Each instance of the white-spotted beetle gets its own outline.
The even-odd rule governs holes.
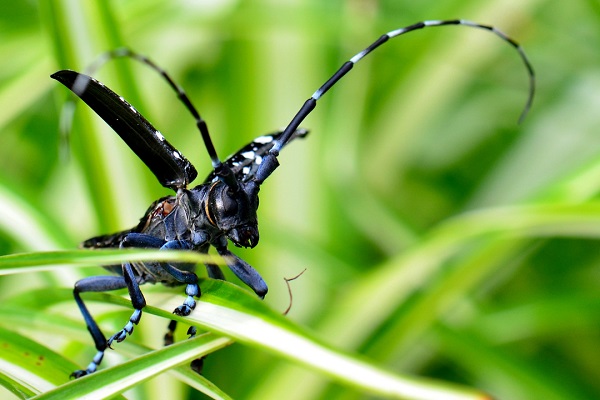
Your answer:
[[[108,58],[131,57],[160,72],[193,116],[212,162],[213,170],[201,184],[190,189],[186,188],[198,176],[194,166],[177,150],[132,106],[121,97],[93,78],[70,70],[62,70],[50,75],[70,89],[93,109],[126,143],[154,174],[162,185],[175,191],[177,195],[161,198],[152,204],[135,228],[113,234],[91,238],[81,245],[86,248],[129,248],[186,249],[207,253],[210,246],[215,247],[218,253],[227,257],[229,268],[262,299],[267,292],[267,286],[257,271],[226,248],[229,240],[239,247],[255,247],[259,239],[257,216],[259,188],[278,166],[278,156],[282,148],[295,138],[306,136],[307,131],[299,128],[300,123],[313,111],[318,100],[363,58],[372,51],[390,39],[418,29],[450,25],[460,25],[490,31],[515,48],[526,66],[530,82],[529,95],[521,117],[527,113],[532,103],[534,91],[534,71],[521,46],[493,27],[462,20],[422,21],[421,22],[386,33],[341,66],[303,105],[283,131],[259,137],[223,162],[218,157],[210,137],[207,126],[183,90],[160,68],[148,59],[129,50],[123,49],[108,53]],[[71,376],[80,377],[94,372],[102,360],[105,350],[115,341],[120,342],[132,333],[134,325],[139,323],[146,302],[140,288],[143,283],[161,283],[172,286],[186,284],[187,299],[173,311],[178,315],[189,315],[196,305],[195,298],[201,295],[193,265],[158,262],[142,263],[127,263],[106,267],[119,275],[91,277],[80,280],[75,285],[74,296],[95,343],[97,354],[85,370],[75,371]],[[80,293],[116,290],[127,287],[134,310],[125,327],[107,340],[80,297]],[[219,279],[225,279],[218,266],[207,264],[208,277]],[[171,338],[176,325],[172,321],[165,341]]]

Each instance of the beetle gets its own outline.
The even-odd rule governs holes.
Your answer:
[[[121,49],[108,54],[108,58],[129,57],[144,63],[161,74],[194,118],[212,164],[213,170],[201,184],[189,189],[197,174],[193,165],[176,149],[130,104],[103,84],[90,76],[69,70],[61,70],[51,75],[80,98],[113,129],[152,172],[162,186],[173,190],[177,194],[161,198],[151,204],[137,226],[121,232],[91,238],[82,243],[83,248],[152,248],[164,250],[183,249],[207,253],[212,245],[220,255],[226,256],[228,267],[262,299],[267,293],[267,286],[258,272],[228,249],[228,241],[239,247],[255,247],[259,240],[257,213],[259,203],[258,196],[261,185],[279,167],[278,157],[282,148],[294,139],[305,137],[308,132],[298,126],[315,108],[318,100],[344,76],[364,57],[390,39],[423,28],[456,25],[487,30],[515,48],[527,70],[529,81],[529,95],[520,119],[526,115],[531,106],[535,88],[534,70],[520,45],[496,28],[464,20],[434,20],[421,22],[391,31],[383,35],[343,64],[302,106],[284,130],[259,137],[222,162],[219,158],[212,142],[207,125],[186,94],[167,73],[147,58],[127,49]],[[74,297],[94,341],[97,353],[86,369],[73,372],[72,376],[76,378],[96,372],[105,352],[113,343],[125,340],[139,322],[146,302],[140,288],[143,283],[162,283],[169,286],[185,285],[186,300],[174,310],[175,315],[188,316],[196,306],[196,298],[200,296],[197,276],[193,265],[162,262],[125,262],[121,265],[105,267],[117,275],[89,277],[75,283]],[[116,290],[127,287],[134,310],[124,328],[114,334],[107,340],[81,298],[80,293]],[[209,278],[224,279],[224,275],[217,265],[206,264]],[[175,325],[172,321],[165,341],[171,340]]]

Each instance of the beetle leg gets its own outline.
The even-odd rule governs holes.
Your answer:
[[[181,270],[168,263],[160,263],[161,267],[178,281],[187,284],[185,291],[187,295],[187,297],[183,304],[175,309],[173,313],[177,315],[185,316],[189,315],[196,305],[195,297],[200,297],[200,289],[198,285],[198,276],[193,272]],[[193,247],[190,242],[181,240],[173,240],[165,243],[160,249],[162,250],[185,249],[192,249]]]
[[[225,280],[225,277],[222,271],[218,265],[209,263],[205,263],[205,265],[207,272],[208,276],[213,279],[221,280]],[[207,254],[209,249],[210,244],[206,244],[204,248],[203,246],[200,250],[202,253]]]
[[[187,284],[185,292],[188,296],[181,307],[177,307],[174,311],[175,314],[184,316],[189,315],[196,305],[194,297],[200,297],[200,292],[197,275],[193,272],[182,270],[169,263],[159,263],[161,267],[177,281]],[[124,238],[121,247],[161,248],[159,250],[192,249],[193,245],[189,241],[183,240],[175,240],[165,241],[149,235],[137,233],[131,233]]]
[[[215,279],[226,280],[221,270],[217,265],[211,264],[205,264],[207,271],[209,277]],[[171,320],[168,326],[167,332],[164,337],[165,346],[169,345],[174,343],[174,333],[176,329],[177,325],[177,321]],[[207,254],[209,249],[209,244],[206,244],[199,247],[198,251],[203,254]]]
[[[159,263],[161,267],[175,279],[179,282],[186,283],[187,285],[185,290],[187,297],[183,304],[173,311],[175,314],[185,316],[189,315],[196,305],[195,297],[200,297],[200,292],[197,275],[194,272],[182,270],[169,263]],[[149,235],[138,233],[131,233],[126,236],[121,244],[121,247],[161,248],[159,250],[193,249],[192,243],[186,240],[171,240],[166,242],[163,240]]]
[[[73,294],[76,302],[83,316],[89,331],[94,341],[97,352],[92,361],[88,366],[86,370],[78,370],[73,372],[71,376],[77,378],[95,372],[102,360],[105,351],[107,347],[107,340],[92,316],[81,298],[80,293],[87,292],[99,292],[110,291],[125,288],[127,284],[124,278],[120,276],[100,276],[84,278],[75,283]]]
[[[111,347],[113,341],[121,342],[126,339],[127,335],[131,335],[135,326],[139,323],[142,314],[142,310],[145,306],[146,302],[139,285],[141,278],[135,276],[131,263],[125,262],[122,266],[123,277],[127,287],[134,310],[127,323],[124,328],[110,337],[107,342],[107,346]]]
[[[254,291],[260,298],[264,298],[268,290],[267,286],[260,274],[251,266],[246,262],[228,250],[226,244],[217,246],[217,252],[222,256],[226,257],[229,268],[233,271],[235,275]]]

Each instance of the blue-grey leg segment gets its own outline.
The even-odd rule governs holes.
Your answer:
[[[213,279],[224,280],[225,280],[225,277],[220,267],[214,264],[205,264],[207,271],[208,276]]]
[[[205,264],[207,271],[209,277],[215,279],[225,280],[225,276],[221,270],[217,265],[211,264]],[[177,325],[177,321],[171,320],[168,326],[168,330],[164,337],[165,346],[167,346],[174,343],[174,333],[176,329]],[[198,249],[199,252],[203,254],[207,254],[210,246],[209,244],[204,244],[206,245],[201,245]],[[194,334],[195,336],[195,327],[190,327],[194,329]],[[188,331],[190,338],[193,337]]]
[[[185,292],[188,296],[182,306],[177,307],[174,311],[176,315],[188,316],[195,307],[196,303],[194,297],[200,297],[200,290],[198,284],[198,279],[196,274],[192,272],[179,269],[168,263],[160,263],[161,267],[177,281],[187,284]],[[131,233],[124,238],[122,245],[124,247],[153,248],[160,248],[160,250],[188,249],[192,249],[193,245],[189,241],[177,240],[165,241],[149,235],[136,233]]]
[[[268,288],[263,279],[257,271],[246,262],[228,250],[226,246],[216,248],[219,254],[229,259],[228,264],[229,268],[233,271],[236,276],[248,286],[262,299],[267,294]]]
[[[198,278],[196,274],[192,272],[179,270],[170,264],[166,263],[161,263],[162,268],[175,278],[178,281],[187,284],[185,291],[188,296],[182,305],[176,308],[173,312],[177,315],[185,316],[189,315],[196,305],[195,297],[200,297],[200,289],[198,285]],[[193,247],[191,243],[187,241],[172,240],[165,243],[160,249],[162,250],[185,249],[192,249]]]
[[[143,282],[143,278],[135,275],[133,267],[130,263],[122,263],[122,276],[106,276],[85,278],[77,282],[74,289],[74,296],[93,339],[98,352],[86,370],[75,371],[72,376],[76,378],[95,372],[103,357],[105,350],[115,341],[120,342],[133,332],[134,326],[139,323],[146,302],[139,286]],[[81,292],[104,292],[127,287],[134,310],[129,320],[122,330],[113,335],[107,340],[88,310],[80,296]],[[196,305],[194,298],[200,295],[197,276],[193,272],[183,271],[167,263],[159,263],[178,282],[187,283],[186,292],[188,296],[183,304],[173,312],[179,315],[188,315]],[[192,244],[186,241],[165,241],[145,234],[129,233],[121,243],[121,248],[129,247],[171,249],[192,249]]]
[[[104,353],[107,347],[107,340],[95,321],[81,298],[80,293],[87,292],[99,292],[110,291],[125,288],[127,284],[124,278],[120,276],[99,276],[97,277],[88,277],[76,282],[74,289],[74,298],[83,316],[88,329],[94,341],[95,346],[98,351],[89,365],[86,370],[82,370],[74,371],[71,376],[77,378],[95,372],[103,358]]]
[[[160,263],[160,266],[176,280],[187,284],[186,289],[187,298],[182,305],[173,310],[173,314],[185,316],[189,315],[196,305],[195,297],[199,297],[201,293],[198,284],[198,279],[196,274],[192,272],[179,269],[168,263]],[[131,233],[124,238],[123,247],[158,248],[162,250],[193,249],[193,244],[187,241],[177,240],[166,241],[149,235],[137,233]],[[177,321],[170,321],[167,332],[164,337],[165,346],[174,343],[174,332],[177,325]]]
[[[107,346],[111,347],[113,341],[121,342],[126,339],[127,336],[132,334],[135,325],[139,323],[142,314],[142,310],[145,306],[146,302],[139,286],[138,278],[135,275],[131,263],[126,262],[122,266],[122,274],[127,286],[130,297],[134,310],[127,323],[122,330],[116,333],[108,339]]]
[[[168,326],[167,331],[167,332],[164,337],[164,346],[168,346],[174,343],[174,333],[176,329],[177,325],[177,321],[173,320],[171,320]]]

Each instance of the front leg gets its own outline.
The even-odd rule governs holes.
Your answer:
[[[264,280],[256,270],[246,262],[231,252],[227,248],[227,241],[223,236],[219,242],[219,243],[212,244],[216,247],[218,253],[222,256],[226,257],[228,266],[237,277],[248,286],[262,299],[267,294],[268,288]]]

